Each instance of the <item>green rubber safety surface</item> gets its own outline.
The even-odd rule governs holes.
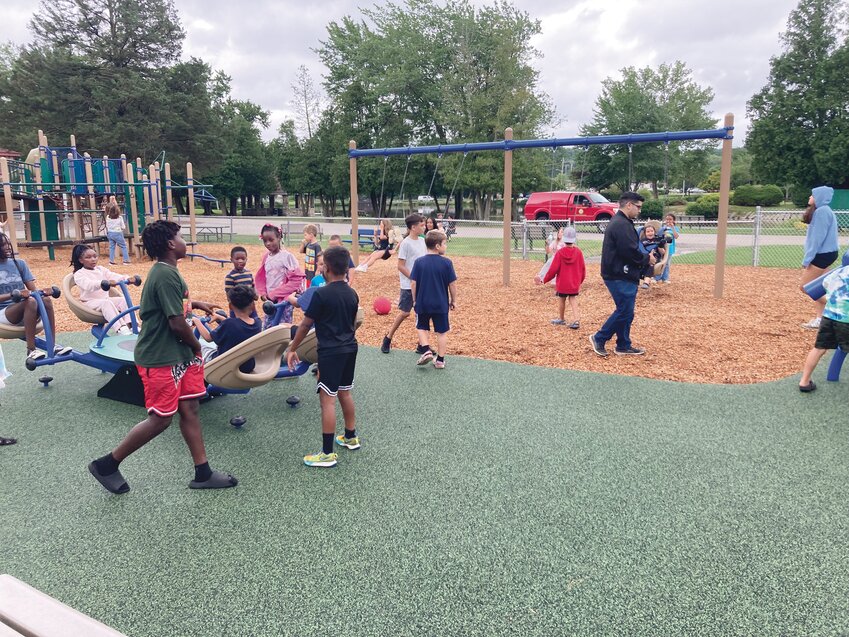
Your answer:
[[[797,392],[797,378],[754,386],[689,385],[448,357],[446,369],[418,368],[412,351],[363,349],[359,355],[355,391],[362,450],[340,450],[336,469],[309,469],[301,457],[320,448],[319,409],[312,376],[276,381],[247,395],[218,398],[200,408],[212,467],[233,472],[241,481],[237,488],[218,492],[191,492],[192,464],[176,425],[121,465],[132,490],[125,496],[110,496],[87,474],[86,463],[110,450],[143,415],[141,409],[94,397],[105,376],[71,362],[34,373],[24,371],[22,344],[2,344],[13,374],[0,396],[1,434],[18,436],[20,444],[0,449],[0,569],[134,637],[173,635],[649,635],[834,635],[849,630],[849,428],[846,383],[825,383],[826,359],[814,377],[820,388],[809,396]],[[248,417],[243,431],[227,424],[234,414]],[[300,408],[288,409],[284,400],[294,393],[303,398]],[[36,382],[42,372],[56,377],[47,390]],[[62,341],[80,347],[85,335],[63,336]]]

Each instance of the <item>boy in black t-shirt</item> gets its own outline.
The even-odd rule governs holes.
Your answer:
[[[219,321],[219,326],[211,332],[198,317],[193,317],[193,323],[200,335],[203,358],[205,363],[225,353],[236,346],[261,332],[262,326],[262,320],[258,318],[255,311],[256,293],[253,287],[238,285],[229,290],[227,294],[231,316],[227,318],[223,318],[218,315],[213,315],[213,320]],[[250,359],[238,367],[242,373],[251,373],[256,365],[254,359]]]
[[[437,358],[433,362],[435,369],[444,369],[445,365],[444,359],[447,347],[447,334],[450,329],[448,315],[450,310],[455,310],[456,288],[456,274],[451,260],[444,256],[447,246],[447,235],[439,230],[432,230],[427,233],[425,240],[427,254],[417,259],[410,274],[412,295],[417,318],[416,327],[424,352],[418,360],[416,365],[425,365],[434,358],[429,345],[430,324],[433,323],[433,329],[437,336]]]
[[[356,433],[354,400],[351,394],[358,347],[355,335],[355,324],[359,301],[358,294],[345,282],[350,256],[348,250],[343,247],[331,247],[324,252],[326,285],[315,290],[287,353],[287,363],[291,371],[300,363],[296,350],[314,324],[318,343],[318,366],[321,371],[317,389],[320,399],[322,423],[322,452],[303,457],[307,466],[330,467],[337,465],[337,454],[333,452],[334,438],[337,445],[353,451],[361,447]],[[336,403],[337,397],[343,413],[345,425],[344,435],[336,436]]]

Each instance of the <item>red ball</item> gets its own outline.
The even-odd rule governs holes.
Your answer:
[[[376,313],[380,315],[384,315],[388,314],[391,310],[391,303],[388,298],[382,297],[377,297],[373,303],[373,308]]]

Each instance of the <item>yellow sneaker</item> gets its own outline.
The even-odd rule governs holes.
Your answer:
[[[347,438],[343,435],[339,435],[335,437],[336,444],[350,450],[355,450],[360,449],[361,445],[360,445],[358,437]]]
[[[313,467],[332,467],[337,465],[337,453],[326,454],[319,452],[320,453],[305,456],[304,461],[305,465]]]

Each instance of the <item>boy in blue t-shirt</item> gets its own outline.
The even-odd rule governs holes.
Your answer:
[[[415,261],[410,275],[412,296],[417,317],[417,327],[420,343],[424,351],[418,360],[416,365],[424,365],[434,358],[429,346],[429,334],[431,321],[437,336],[437,356],[433,364],[436,369],[444,369],[445,365],[444,359],[447,347],[447,333],[450,329],[448,317],[449,310],[455,310],[456,288],[456,274],[451,260],[443,256],[447,248],[447,235],[439,230],[430,230],[425,238],[427,254]]]
[[[219,326],[211,331],[197,317],[193,317],[193,323],[200,335],[202,352],[204,362],[208,362],[261,332],[262,322],[256,315],[255,309],[256,293],[253,287],[238,285],[229,290],[227,294],[230,308],[231,316],[220,321]],[[239,366],[240,371],[244,373],[251,373],[256,365],[253,358]]]

